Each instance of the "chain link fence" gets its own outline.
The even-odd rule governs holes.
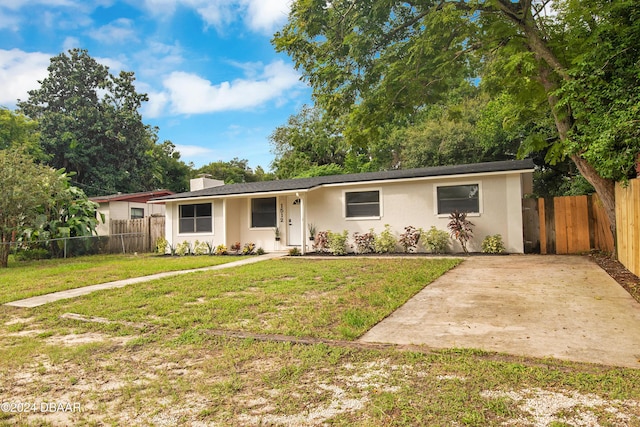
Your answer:
[[[7,246],[10,252],[18,259],[64,258],[84,255],[107,254],[117,254],[154,252],[156,242],[152,242],[148,233],[144,232],[135,233],[120,233],[107,236],[87,236],[60,238],[32,241],[0,242],[0,244]]]

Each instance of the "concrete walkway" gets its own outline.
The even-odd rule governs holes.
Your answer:
[[[132,284],[144,282],[162,278],[203,271],[209,271],[235,267],[254,263],[285,256],[287,252],[276,252],[248,258],[228,263],[202,268],[164,272],[146,276],[126,279],[67,290],[6,303],[4,305],[17,307],[30,308],[36,307],[48,303],[64,299],[72,298],[88,294],[92,292],[107,289],[120,288]]]
[[[567,360],[636,368],[640,368],[640,305],[625,290],[594,262],[587,257],[573,256],[558,256],[512,255],[501,257],[480,256],[467,258],[464,263],[439,278],[363,336],[360,341],[402,344],[424,344],[434,348],[473,348],[510,354],[544,358],[551,357]]]

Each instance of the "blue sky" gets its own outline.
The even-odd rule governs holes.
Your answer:
[[[46,77],[50,58],[71,48],[86,48],[92,57],[109,67],[113,75],[122,70],[135,72],[137,90],[148,94],[150,99],[141,111],[145,123],[159,127],[159,141],[170,140],[178,147],[184,161],[194,163],[196,167],[218,160],[227,161],[235,157],[248,160],[251,167],[261,166],[268,170],[273,157],[268,137],[276,127],[285,124],[288,117],[310,102],[310,89],[303,83],[286,55],[276,53],[270,42],[273,33],[286,22],[290,0],[1,0],[0,5],[0,105],[14,110],[17,99],[26,99],[28,90],[39,87],[37,81]]]

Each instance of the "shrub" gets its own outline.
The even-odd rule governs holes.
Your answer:
[[[354,232],[353,237],[355,245],[355,252],[362,254],[371,253],[375,251],[374,242],[375,244],[375,234],[372,228],[368,233],[361,234],[357,232]]]
[[[263,255],[265,254],[265,250],[261,247],[260,247],[256,250],[256,254],[259,255]]]
[[[158,253],[163,255],[167,252],[168,242],[164,237],[160,237],[156,240],[155,251]]]
[[[235,242],[231,247],[231,252],[232,250],[235,254],[239,254],[241,247],[242,247],[240,242]]]
[[[215,255],[216,246],[215,246],[214,242],[206,242],[207,249],[208,255]]]
[[[505,252],[506,249],[503,242],[500,233],[495,235],[485,237],[482,243],[482,252],[487,253],[496,254]]]
[[[301,255],[300,250],[296,247],[292,247],[294,248],[290,248],[288,252],[289,256],[297,256]]]
[[[215,254],[218,255],[226,255],[228,251],[226,245],[223,244],[219,244],[215,249]]]
[[[185,240],[181,243],[180,243],[176,246],[175,253],[180,256],[190,255],[192,250],[191,243]]]
[[[404,228],[405,232],[400,235],[398,242],[403,248],[405,252],[409,252],[413,253],[417,252],[418,243],[422,234],[423,230],[412,226],[408,226]]]
[[[396,246],[397,242],[396,239],[391,231],[389,224],[385,224],[385,229],[375,238],[374,247],[376,253],[392,253],[396,251]]]
[[[193,247],[193,254],[196,255],[205,255],[209,253],[209,249],[208,248],[207,243],[196,240]]]
[[[347,251],[347,246],[348,232],[349,231],[345,230],[341,233],[334,233],[330,231],[328,232],[327,241],[328,246],[331,252],[335,255],[346,255]]]
[[[327,231],[321,231],[317,233],[313,246],[314,248],[317,252],[325,253],[329,251],[328,240],[328,236],[329,232]]]
[[[30,249],[19,250],[15,254],[15,259],[18,261],[39,260],[43,259],[47,259],[51,258],[51,253],[47,249],[41,248],[34,248]]]
[[[255,243],[251,242],[247,242],[243,247],[242,252],[245,255],[251,255],[255,253]]]
[[[447,226],[449,228],[451,236],[459,241],[465,254],[469,254],[466,246],[468,241],[472,238],[472,226],[475,225],[466,219],[467,213],[462,212],[455,210],[449,216],[450,221]]]
[[[446,231],[438,230],[435,226],[431,226],[429,230],[425,234],[425,245],[428,250],[433,253],[445,253],[449,242],[449,235]]]

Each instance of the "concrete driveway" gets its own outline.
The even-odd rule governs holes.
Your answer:
[[[563,256],[512,255],[508,256],[472,256],[428,286],[395,312],[364,335],[360,341],[405,344],[423,344],[435,348],[473,348],[510,354],[538,357],[551,357],[574,361],[640,368],[640,305],[625,290],[594,262],[587,257]]]

